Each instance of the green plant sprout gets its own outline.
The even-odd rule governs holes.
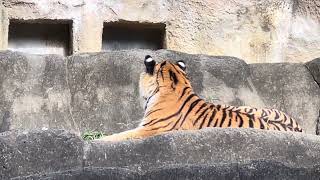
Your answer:
[[[87,131],[89,132],[84,132],[82,136],[83,139],[89,141],[102,138],[104,135],[102,132],[94,131]]]

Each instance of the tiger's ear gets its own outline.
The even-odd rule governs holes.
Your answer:
[[[146,55],[145,58],[144,63],[146,67],[146,72],[151,75],[153,74],[154,70],[154,69],[156,62],[150,55]]]
[[[186,65],[184,61],[180,60],[175,63],[184,71],[186,70]]]

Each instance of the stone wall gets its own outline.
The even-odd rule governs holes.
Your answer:
[[[76,0],[4,0],[2,8],[0,18],[4,28],[0,33],[1,49],[7,49],[8,19],[13,20],[42,22],[47,20],[66,21],[71,21],[71,34],[72,53],[93,52],[100,52],[102,48],[102,37],[104,23],[113,22],[124,22],[129,23],[133,26],[140,23],[155,24],[159,23],[165,25],[164,48],[194,54],[202,54],[234,56],[245,60],[250,63],[277,62],[306,62],[320,56],[320,25],[319,0],[285,0],[280,2],[276,0],[259,1],[253,0],[238,1],[224,0],[213,1],[209,0],[202,1],[194,0],[187,1],[157,0],[148,0],[138,1],[124,0],[112,1],[96,0],[92,1]],[[9,16],[4,16],[5,12]]]
[[[143,114],[143,109],[140,104],[138,83],[140,74],[144,69],[143,61],[146,54],[150,54],[159,62],[166,59],[171,61],[184,60],[187,65],[187,72],[196,93],[205,99],[216,104],[245,105],[261,108],[266,107],[280,109],[297,119],[307,133],[316,134],[317,123],[319,115],[320,103],[320,88],[316,81],[319,79],[319,74],[316,70],[319,66],[319,59],[307,63],[308,67],[302,63],[249,64],[242,60],[232,57],[193,55],[165,50],[154,51],[142,50],[129,50],[127,51],[115,51],[104,53],[83,54],[66,57],[52,55],[33,55],[7,51],[0,54],[0,130],[19,129],[37,129],[60,128],[75,132],[79,134],[88,131],[98,130],[109,134],[133,128],[139,124]]]

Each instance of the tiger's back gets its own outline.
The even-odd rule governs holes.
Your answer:
[[[148,70],[152,69],[152,72],[146,72],[141,74],[140,85],[141,91],[145,100],[145,114],[142,126],[152,131],[166,132],[173,130],[200,129],[207,127],[214,127],[253,128],[269,130],[292,131],[302,132],[302,128],[298,125],[297,121],[290,117],[285,113],[275,109],[259,109],[246,106],[234,107],[236,106],[219,105],[208,103],[196,95],[193,90],[191,84],[186,75],[184,62],[180,61],[174,64],[168,61],[163,62],[158,64],[154,64],[154,67],[149,67],[146,65]]]
[[[140,78],[140,94],[143,100],[145,110],[143,119],[141,123],[137,128],[102,138],[102,140],[109,141],[116,141],[135,138],[143,138],[174,130],[192,130],[201,129],[207,127],[254,128],[258,129],[283,131],[302,132],[302,129],[295,120],[283,112],[275,109],[261,109],[245,106],[238,107],[225,105],[218,105],[207,102],[196,95],[185,72],[186,67],[184,62],[180,61],[173,63],[166,61],[157,64],[150,56],[146,56],[144,63],[146,67],[145,72],[141,73]]]

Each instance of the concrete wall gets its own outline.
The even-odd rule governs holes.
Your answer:
[[[9,22],[6,11],[2,3],[3,3],[3,0],[0,0],[0,50],[4,50],[7,49],[8,37],[8,24]]]
[[[78,0],[5,0],[4,6],[9,19],[29,20],[33,19],[40,20],[45,19],[58,20],[72,20],[72,53],[91,52],[98,52],[102,50],[102,40],[103,26],[104,22],[122,21],[145,23],[163,23],[166,27],[164,42],[167,49],[196,54],[222,55],[233,56],[243,59],[250,63],[273,62],[306,62],[320,56],[320,25],[319,0],[286,0],[282,1],[274,0],[261,1],[251,0],[239,1],[223,0],[213,1],[209,0],[201,1],[196,0],[184,1],[158,0],[145,0],[141,1],[121,0],[114,1],[94,0],[90,1]],[[3,49],[6,49],[7,41],[6,33],[8,25],[4,23],[4,29],[0,39],[3,43]],[[7,18],[2,15],[2,21],[6,22]]]

